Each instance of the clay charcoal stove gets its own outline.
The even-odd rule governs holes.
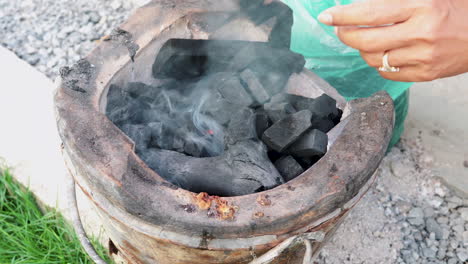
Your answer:
[[[153,77],[164,81],[158,86],[135,82],[130,82],[122,87],[111,85],[108,95],[107,115],[135,144],[135,152],[157,173],[175,185],[194,192],[206,192],[213,195],[232,196],[248,194],[273,188],[298,176],[326,153],[328,139],[326,133],[336,125],[341,115],[335,100],[325,94],[315,99],[285,93],[285,85],[291,74],[302,71],[305,62],[303,57],[284,48],[260,42],[215,40],[171,39],[164,44],[153,65]],[[282,65],[272,64],[270,56],[280,56],[283,60]],[[277,83],[272,83],[271,74],[277,79]]]
[[[58,126],[66,165],[76,184],[98,211],[112,247],[127,263],[162,263],[232,264],[258,261],[267,251],[303,235],[311,239],[312,256],[316,256],[375,179],[375,172],[384,155],[391,137],[394,112],[392,100],[385,92],[348,102],[329,84],[305,68],[303,57],[290,51],[289,45],[292,16],[290,9],[279,1],[247,0],[189,1],[153,1],[139,10],[88,56],[72,66],[61,69],[61,82],[55,96]],[[298,245],[284,251],[273,263],[304,263],[304,246]],[[285,124],[299,124],[298,120],[304,120],[296,128]],[[252,93],[263,90],[263,97]]]

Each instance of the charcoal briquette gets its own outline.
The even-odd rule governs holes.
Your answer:
[[[108,108],[107,115],[111,121],[118,125],[122,125],[126,123],[141,124],[143,116],[142,115],[143,111],[150,109],[150,105],[144,102],[141,102],[133,98],[127,98],[127,101],[122,102],[123,106],[112,108]]]
[[[219,92],[215,91],[209,95],[208,99],[205,101],[201,107],[200,112],[213,118],[217,122],[221,125],[225,125],[229,123],[233,113],[239,110],[242,106],[224,99]]]
[[[234,113],[229,123],[227,131],[228,133],[228,141],[231,145],[239,141],[240,141],[258,138],[255,129],[255,114],[253,110],[249,108],[244,108]]]
[[[314,99],[310,105],[310,106],[309,110],[314,114],[314,118],[318,118],[319,119],[324,118],[328,118],[332,120],[338,116],[339,112],[336,106],[336,100],[325,94],[324,94],[319,97]]]
[[[274,47],[281,47],[290,48],[291,41],[291,37],[293,22],[293,12],[288,6],[283,3],[279,2],[274,2],[270,4],[270,5],[274,12],[277,18],[276,23],[271,31],[269,39],[269,43]]]
[[[124,108],[126,105],[128,100],[131,99],[130,94],[124,91],[121,87],[114,84],[111,84],[108,91],[107,98],[106,113],[109,113],[115,111],[113,110]]]
[[[304,110],[287,116],[283,119],[277,122],[265,131],[262,137],[262,141],[272,149],[278,152],[282,152],[288,148],[292,144],[304,133],[311,127],[311,122],[312,114],[309,110]]]
[[[150,123],[157,122],[161,121],[161,119],[158,111],[154,109],[150,109],[146,110],[143,110],[141,114],[141,122],[142,124],[146,124]]]
[[[293,52],[286,48],[273,48],[269,43],[231,40],[212,40],[190,39],[169,39],[160,50],[153,65],[152,71],[154,78],[175,78],[180,80],[185,79],[197,78],[203,75],[219,72],[233,71],[232,72],[244,70],[254,59],[259,58],[269,59],[269,65],[281,65],[281,68],[286,70],[286,76],[288,76],[293,72],[302,72],[305,61],[303,56]],[[239,58],[239,54],[244,55]]]
[[[269,119],[268,115],[262,108],[261,110],[257,110],[255,114],[255,124],[256,134],[259,139],[261,138],[266,129],[268,129],[271,125],[272,124]]]
[[[313,108],[313,104],[314,100],[313,98],[304,97],[295,95],[291,95],[291,101],[294,106],[298,111],[303,110],[310,110]]]
[[[292,105],[286,102],[280,103],[270,102],[265,104],[264,103],[264,108],[270,120],[274,123],[278,122],[279,121],[287,116],[296,112],[296,111]]]
[[[279,62],[272,62],[271,59],[257,59],[247,67],[250,69],[257,75],[260,81],[265,88],[269,92],[270,96],[284,91],[284,89],[291,74],[289,69],[281,69],[277,66],[272,66],[271,63],[281,63]]]
[[[245,84],[245,88],[249,90],[250,93],[259,104],[263,104],[269,100],[270,98],[269,94],[267,92],[263,86],[260,82],[257,76],[249,69],[245,69],[240,75],[241,79]]]
[[[159,122],[154,122],[147,125],[150,127],[151,132],[151,136],[150,147],[157,148],[172,150],[173,148],[174,138],[174,134],[172,130],[167,124]]]
[[[331,119],[324,117],[326,118],[321,118],[313,119],[312,122],[312,128],[315,129],[319,130],[324,133],[328,133],[335,125],[335,123]]]
[[[287,149],[288,153],[294,156],[301,157],[306,157],[323,156],[327,150],[328,139],[328,135],[316,129],[312,129],[314,130],[310,130],[301,137],[293,144]]]
[[[279,173],[281,174],[285,182],[287,182],[295,178],[304,172],[304,170],[300,164],[291,156],[287,155],[289,156],[284,156],[277,160],[274,164]]]
[[[155,96],[159,89],[158,87],[154,87],[141,82],[129,82],[126,86],[124,90],[125,91],[129,93],[133,98],[142,98],[146,97],[148,98],[152,98]]]
[[[218,90],[224,99],[230,102],[244,106],[249,106],[253,104],[253,99],[245,89],[238,78],[232,75],[232,73],[228,73],[231,77],[225,77],[217,82],[217,86]]]

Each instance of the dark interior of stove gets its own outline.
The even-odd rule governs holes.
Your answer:
[[[286,84],[291,74],[302,72],[305,62],[304,57],[289,50],[289,35],[286,42],[283,28],[289,27],[282,25],[271,31],[270,42],[258,42],[223,40],[170,39],[163,45],[152,66],[152,76],[160,81],[156,86],[138,82],[129,82],[124,85],[110,85],[107,97],[106,115],[135,143],[135,151],[147,165],[168,181],[182,188],[195,192],[206,192],[212,195],[233,196],[253,193],[273,188],[296,177],[310,167],[326,153],[328,140],[327,133],[339,122],[342,113],[336,106],[336,101],[325,94],[313,99],[285,93]]]

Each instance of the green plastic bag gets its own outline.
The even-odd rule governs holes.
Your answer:
[[[408,89],[413,83],[396,82],[384,79],[378,73],[376,69],[369,67],[366,63],[360,56],[358,51],[343,44],[337,37],[334,32],[334,28],[323,24],[317,21],[317,16],[324,10],[336,5],[349,4],[357,0],[282,0],[293,10],[294,16],[294,24],[292,29],[291,50],[301,54],[306,58],[306,67],[320,76],[328,82],[334,87],[348,100],[365,97],[367,97],[380,90],[386,90],[394,100],[396,117],[394,130],[392,139],[390,143],[390,148],[399,140],[404,128],[403,124],[407,114],[408,108]]]

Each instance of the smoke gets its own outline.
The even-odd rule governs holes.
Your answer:
[[[200,36],[208,36],[208,40],[185,39],[171,39],[164,44],[157,55],[151,68],[152,80],[136,80],[147,82],[128,82],[120,87],[111,85],[108,95],[107,114],[114,123],[135,142],[136,151],[148,165],[169,181],[189,190],[201,191],[212,190],[211,194],[238,195],[271,188],[284,182],[274,165],[271,156],[281,157],[288,154],[275,152],[262,141],[263,132],[272,125],[273,115],[279,120],[296,111],[283,95],[286,84],[291,74],[302,72],[305,62],[304,57],[289,50],[293,20],[292,11],[280,1],[240,0],[240,11],[227,14],[222,12],[213,13],[206,17],[198,18],[201,22],[191,21],[190,28],[195,28]],[[311,165],[308,159],[301,159],[301,164]],[[298,176],[288,174],[288,179]],[[136,77],[132,70],[131,80]],[[296,139],[303,133],[299,130]],[[277,104],[282,107],[269,107]],[[138,57],[134,64],[139,64]],[[204,177],[209,180],[203,182]]]

